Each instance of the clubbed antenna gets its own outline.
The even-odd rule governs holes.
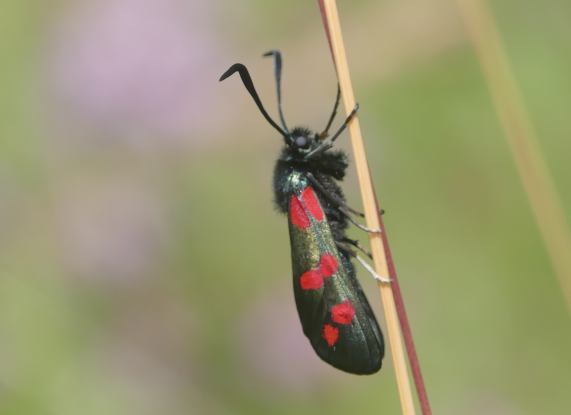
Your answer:
[[[238,72],[240,76],[245,87],[248,91],[264,117],[282,136],[287,137],[288,133],[281,128],[269,115],[265,109],[257,93],[250,75],[247,69],[244,65],[239,63],[235,63],[220,77],[219,81],[222,81],[234,74],[236,72]]]
[[[276,85],[278,105],[278,109],[281,122],[283,127],[285,131],[289,134],[289,130],[286,124],[284,115],[283,115],[281,95],[281,82],[282,62],[282,58],[280,50],[271,50],[263,54],[264,57],[274,56],[274,72]]]

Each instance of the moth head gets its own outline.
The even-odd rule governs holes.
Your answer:
[[[319,137],[307,129],[298,127],[293,130],[286,138],[286,143],[293,152],[299,154],[303,155],[308,153],[312,150],[319,145]]]

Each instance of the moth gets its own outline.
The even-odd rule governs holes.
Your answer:
[[[282,57],[279,50],[271,50],[263,56],[273,57],[280,126],[271,118],[262,104],[247,68],[239,62],[233,65],[221,76],[220,82],[237,73],[266,121],[281,135],[284,144],[275,166],[273,182],[274,198],[277,209],[287,215],[290,235],[293,283],[296,304],[302,327],[314,350],[322,360],[343,371],[356,374],[373,374],[381,368],[384,354],[384,343],[383,336],[371,307],[356,277],[355,269],[350,259],[358,259],[368,271],[383,281],[388,281],[376,275],[356,251],[366,252],[357,241],[347,237],[346,230],[350,222],[367,232],[380,232],[360,225],[354,218],[363,214],[348,206],[342,190],[338,183],[344,178],[349,160],[344,152],[333,148],[335,140],[342,134],[359,109],[357,105],[333,135],[329,138],[329,131],[336,115],[340,99],[339,86],[333,110],[323,131],[316,133],[304,127],[288,128],[283,114],[281,87]]]

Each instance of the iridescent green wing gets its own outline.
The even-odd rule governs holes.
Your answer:
[[[383,337],[371,308],[356,278],[354,269],[348,258],[338,250],[320,202],[311,186],[305,186],[290,197],[288,213],[292,258],[294,291],[298,311],[304,332],[318,355],[325,361],[338,369],[357,374],[369,374],[377,372],[381,367],[384,350]]]

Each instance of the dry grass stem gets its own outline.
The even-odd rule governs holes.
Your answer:
[[[403,415],[415,414],[415,410],[409,376],[405,359],[405,353],[391,284],[378,283],[386,320],[389,343],[394,366]],[[335,0],[323,0],[322,4],[325,10],[326,20],[326,25],[329,35],[329,39],[335,62],[344,105],[347,116],[355,106],[355,101],[340,25],[338,13]],[[368,167],[358,116],[349,124],[349,130],[362,197],[367,226],[371,228],[381,228],[381,223],[378,213],[377,203]],[[380,276],[389,276],[389,269],[385,253],[383,237],[378,234],[370,234],[370,242],[375,270]]]
[[[485,0],[457,0],[458,5],[467,29],[474,46],[499,118],[511,151],[541,234],[546,245],[548,253],[566,299],[569,310],[571,313],[571,234],[556,190],[539,147],[519,90],[513,75],[492,14]]]

